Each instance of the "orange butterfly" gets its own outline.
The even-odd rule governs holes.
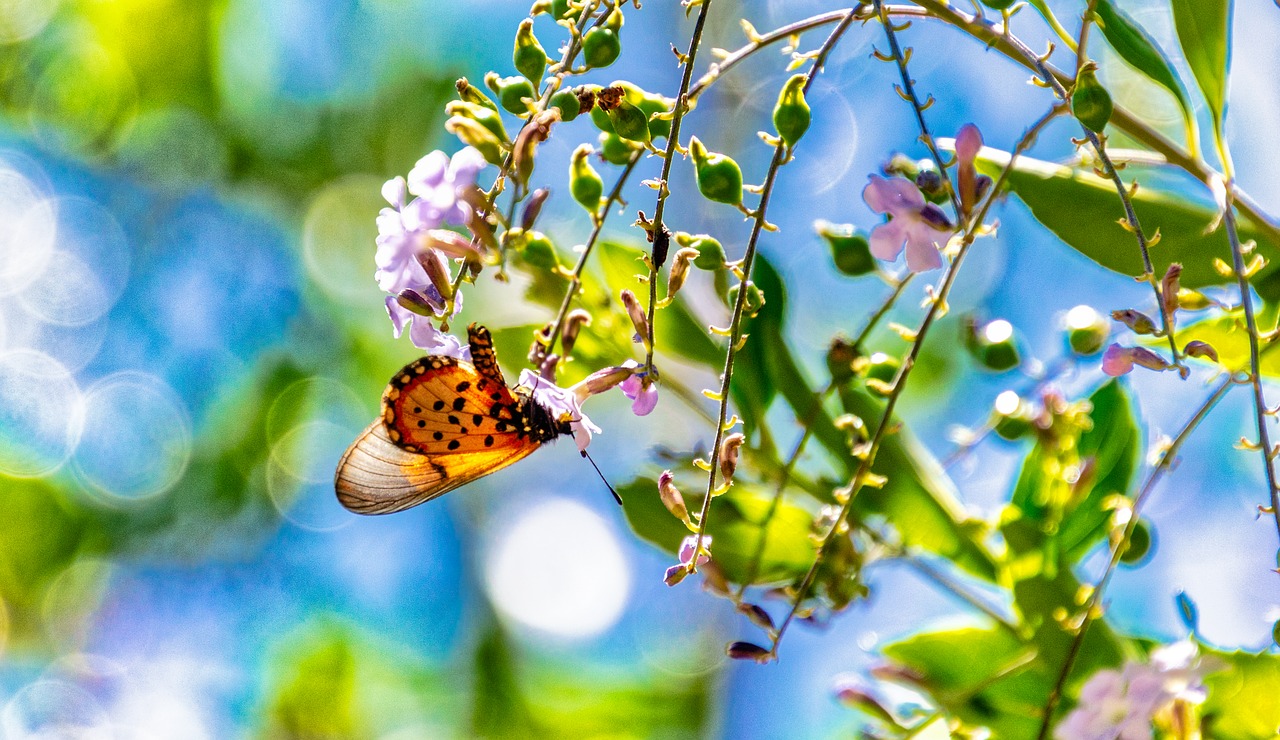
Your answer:
[[[516,462],[558,436],[572,434],[569,419],[557,419],[553,412],[533,399],[531,390],[521,387],[509,389],[497,363],[489,330],[472,324],[468,330],[472,363],[445,356],[425,356],[407,365],[393,377],[382,395],[382,416],[369,425],[341,457],[335,477],[336,496],[345,508],[360,514],[388,514],[413,507]]]

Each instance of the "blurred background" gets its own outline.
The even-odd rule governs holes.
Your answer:
[[[723,644],[754,635],[746,619],[690,581],[668,589],[661,576],[674,557],[640,542],[595,475],[565,443],[433,503],[391,517],[361,518],[341,510],[331,491],[337,457],[375,414],[385,380],[418,352],[392,336],[372,270],[380,185],[434,148],[459,148],[441,128],[455,78],[511,73],[511,40],[528,2],[397,0],[0,0],[0,736],[173,737],[723,736],[768,738],[849,734],[861,720],[833,698],[832,684],[875,663],[875,646],[935,623],[976,619],[968,607],[889,560],[867,571],[873,594],[824,628],[792,631],[776,665],[729,664]],[[1243,390],[1223,401],[1149,504],[1157,548],[1139,569],[1121,569],[1111,590],[1113,620],[1122,630],[1166,641],[1182,635],[1173,595],[1184,590],[1199,606],[1203,636],[1226,647],[1265,648],[1280,610],[1273,532],[1255,516],[1264,486],[1256,457],[1231,448],[1254,424]],[[910,111],[892,91],[896,70],[869,57],[880,28],[854,26],[811,93],[815,125],[781,176],[762,250],[788,281],[792,344],[817,379],[833,332],[855,333],[888,288],[836,274],[812,220],[876,224],[859,197],[865,180],[896,150],[923,157]],[[1047,366],[1063,356],[1062,314],[1081,302],[1105,311],[1149,302],[1146,287],[1097,267],[1043,230],[1015,200],[998,207],[1001,231],[972,254],[952,306],[1013,323],[1027,356]],[[939,136],[975,121],[991,146],[1007,149],[1051,101],[1013,64],[953,30],[923,21],[904,34],[919,87],[940,99],[928,115]],[[1275,40],[1280,14],[1267,0],[1238,0],[1230,133],[1242,185],[1270,214],[1280,213],[1273,132],[1280,128]],[[1030,379],[980,372],[958,352],[958,320],[942,325],[902,407],[905,420],[940,460],[953,452],[952,426],[981,424],[995,396]],[[767,123],[788,59],[771,51],[725,76],[686,122],[712,148],[735,154],[751,182],[761,179],[770,152],[754,136]],[[592,450],[609,480],[622,482],[652,464],[651,448],[710,446],[711,427],[669,393],[651,417],[632,417],[620,393],[593,399],[588,410],[604,430]],[[589,81],[623,77],[655,92],[674,92],[679,78],[668,44],[686,45],[691,26],[675,3],[651,2],[627,13],[622,60]],[[596,135],[586,123],[560,127],[541,152],[535,182],[554,191],[540,226],[564,247],[584,241],[590,225],[566,194],[568,153]],[[1128,379],[1150,444],[1177,429],[1205,394],[1204,377],[1146,373]],[[967,507],[980,516],[998,512],[1024,449],[995,440],[948,469]],[[741,46],[740,17],[762,31],[835,6],[808,0],[717,1],[704,48]],[[737,212],[688,199],[692,168],[677,162],[668,222],[692,232],[711,232],[739,257],[749,229]],[[527,325],[550,317],[486,274],[470,294],[458,324]],[[1102,65],[1119,103],[1146,112],[1179,136],[1181,119],[1171,97],[1117,63]],[[607,232],[635,245],[634,211],[652,209],[652,192],[638,185],[660,169],[647,159]],[[1185,70],[1162,2],[1124,3]],[[1041,136],[1036,157],[1070,157],[1072,124],[1061,120]],[[1069,371],[1057,385],[1077,396],[1101,381],[1095,361]],[[890,318],[915,325],[923,282],[918,280]],[[1043,49],[1043,23],[1025,11],[1014,29]],[[535,26],[550,52],[562,38],[544,15]],[[524,358],[502,357],[511,378]],[[1080,10],[1055,2],[1064,22]],[[800,434],[784,415],[775,429]]]

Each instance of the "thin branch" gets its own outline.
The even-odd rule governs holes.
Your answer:
[[[670,193],[668,186],[670,171],[679,148],[679,134],[683,117],[690,107],[687,95],[711,0],[703,0],[699,12],[687,51],[682,60],[684,67],[681,83],[673,107],[671,124],[658,185],[658,192],[653,221],[649,233],[649,240],[654,244],[650,261],[645,370],[652,377],[654,370],[653,364],[655,312],[657,301],[658,272],[666,258],[665,250],[669,245],[669,238],[663,222],[666,200]]]
[[[1134,500],[1129,520],[1121,537],[1114,542],[1106,569],[1094,588],[1088,601],[1077,618],[1081,620],[1068,651],[1067,656],[1047,699],[1038,736],[1039,740],[1043,740],[1048,737],[1054,713],[1061,698],[1063,688],[1081,648],[1088,628],[1097,617],[1098,607],[1110,579],[1128,546],[1132,535],[1138,523],[1141,508],[1155,485],[1169,468],[1179,452],[1192,433],[1232,386],[1238,382],[1228,375],[1206,399],[1179,432],[1162,454],[1160,459],[1150,472]]]

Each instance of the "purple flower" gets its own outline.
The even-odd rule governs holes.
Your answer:
[[[593,435],[603,432],[582,411],[580,398],[574,390],[561,388],[529,369],[523,369],[517,385],[531,390],[533,400],[548,410],[558,420],[568,420],[579,451],[584,453]]]
[[[396,296],[407,289],[428,298],[439,295],[422,264],[423,259],[444,260],[443,256],[428,250],[432,231],[446,225],[465,225],[469,215],[469,207],[463,197],[467,189],[474,187],[475,178],[485,162],[477,150],[467,147],[450,158],[442,152],[435,151],[422,158],[411,171],[408,179],[396,177],[383,184],[382,195],[391,207],[381,210],[376,221],[378,228],[375,277],[381,289]],[[424,318],[416,321],[410,335],[415,345],[425,349],[424,343],[437,347],[430,336],[428,321]],[[388,301],[388,308],[397,338],[411,319],[410,312]],[[417,197],[405,203],[408,193]],[[455,302],[455,314],[461,303]]]
[[[694,550],[697,545],[698,535],[689,535],[682,540],[679,550],[679,557],[681,564],[688,566],[692,561],[694,554]],[[701,551],[698,556],[696,565],[702,565],[710,561],[710,551],[712,540],[710,535],[702,536]]]
[[[927,203],[915,184],[903,178],[888,178],[872,175],[863,192],[863,199],[872,210],[890,216],[888,221],[875,227],[870,234],[870,250],[877,258],[888,261],[896,260],[905,247],[907,267],[913,272],[921,272],[942,267],[942,260],[938,249],[945,244],[953,228],[946,216],[937,206]]]
[[[657,384],[650,381],[645,374],[633,374],[620,384],[620,388],[625,396],[633,401],[632,408],[634,414],[638,416],[644,416],[652,412],[658,403],[658,391]],[[639,367],[639,363],[629,359],[623,366],[632,368]]]
[[[410,340],[413,345],[430,355],[439,355],[450,356],[470,362],[471,358],[469,345],[464,344],[452,335],[437,330],[427,317],[414,313],[401,305],[396,296],[386,296],[385,306],[393,325],[393,336],[398,339],[408,325]]]

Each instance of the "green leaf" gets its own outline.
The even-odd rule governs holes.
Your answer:
[[[1273,737],[1280,722],[1280,655],[1269,653],[1256,655],[1240,652],[1203,651],[1203,655],[1223,661],[1226,665],[1225,669],[1211,674],[1205,678],[1209,696],[1200,709],[1209,729],[1205,736],[1223,740],[1249,740],[1253,738]]]
[[[1196,149],[1196,138],[1194,111],[1185,88],[1177,76],[1169,60],[1146,31],[1120,9],[1113,0],[1099,0],[1095,7],[1097,14],[1102,21],[1099,26],[1104,36],[1122,59],[1173,94],[1182,110],[1192,151]]]
[[[1092,481],[1086,493],[1077,486],[1077,496],[1084,496],[1066,516],[1059,529],[1063,552],[1069,562],[1075,562],[1103,536],[1110,514],[1104,507],[1106,498],[1113,495],[1127,495],[1139,460],[1141,438],[1128,397],[1122,385],[1113,380],[1105,383],[1090,396],[1092,427],[1081,435],[1078,448],[1081,460],[1092,460]]]
[[[1237,312],[1211,316],[1177,329],[1175,335],[1178,345],[1184,348],[1188,342],[1196,340],[1208,343],[1218,352],[1220,366],[1233,370],[1248,370],[1250,363],[1250,343],[1243,315]],[[1261,374],[1268,377],[1280,377],[1280,353],[1266,350],[1273,345],[1264,343],[1261,348],[1259,367]],[[1270,326],[1275,324],[1275,306],[1269,306],[1262,309],[1257,319],[1258,326]],[[1150,338],[1147,343],[1152,346],[1168,345],[1166,339]]]
[[[1112,183],[1091,173],[1025,157],[1019,157],[1008,179],[1008,187],[1026,204],[1035,218],[1067,244],[1100,265],[1124,275],[1140,276],[1144,269],[1135,237],[1116,222],[1124,216],[1123,206]],[[1231,252],[1224,229],[1205,235],[1206,228],[1215,220],[1216,209],[1185,197],[1143,185],[1132,198],[1137,215],[1149,237],[1159,229],[1161,240],[1150,252],[1156,275],[1162,275],[1170,263],[1179,262],[1185,267],[1180,280],[1183,287],[1194,288],[1229,283],[1233,278],[1224,277],[1213,268],[1214,257],[1229,262]],[[1243,217],[1239,222],[1240,240],[1257,242],[1257,252],[1271,263],[1254,282],[1263,297],[1270,297],[1280,292],[1280,280],[1267,280],[1280,275],[1280,244],[1271,230],[1264,230]],[[1008,155],[986,149],[978,161],[980,171],[997,178],[1008,161]]]
[[[1225,113],[1231,43],[1231,24],[1233,0],[1170,0],[1176,29],[1184,55],[1208,104],[1216,129],[1220,128]]]
[[[730,581],[741,583],[749,574],[749,567],[759,547],[762,525],[768,516],[772,491],[766,492],[737,481],[729,492],[717,498],[707,528],[713,538],[712,557]],[[753,584],[789,583],[804,575],[812,563],[816,549],[809,537],[814,513],[784,499],[769,521],[765,547]],[[681,541],[690,534],[689,530],[666,509],[658,498],[656,479],[640,477],[618,488],[629,524],[637,535],[673,555],[672,564]],[[687,505],[696,512],[705,491],[705,475],[679,477],[676,484],[684,494]],[[689,471],[692,465],[676,466]]]

